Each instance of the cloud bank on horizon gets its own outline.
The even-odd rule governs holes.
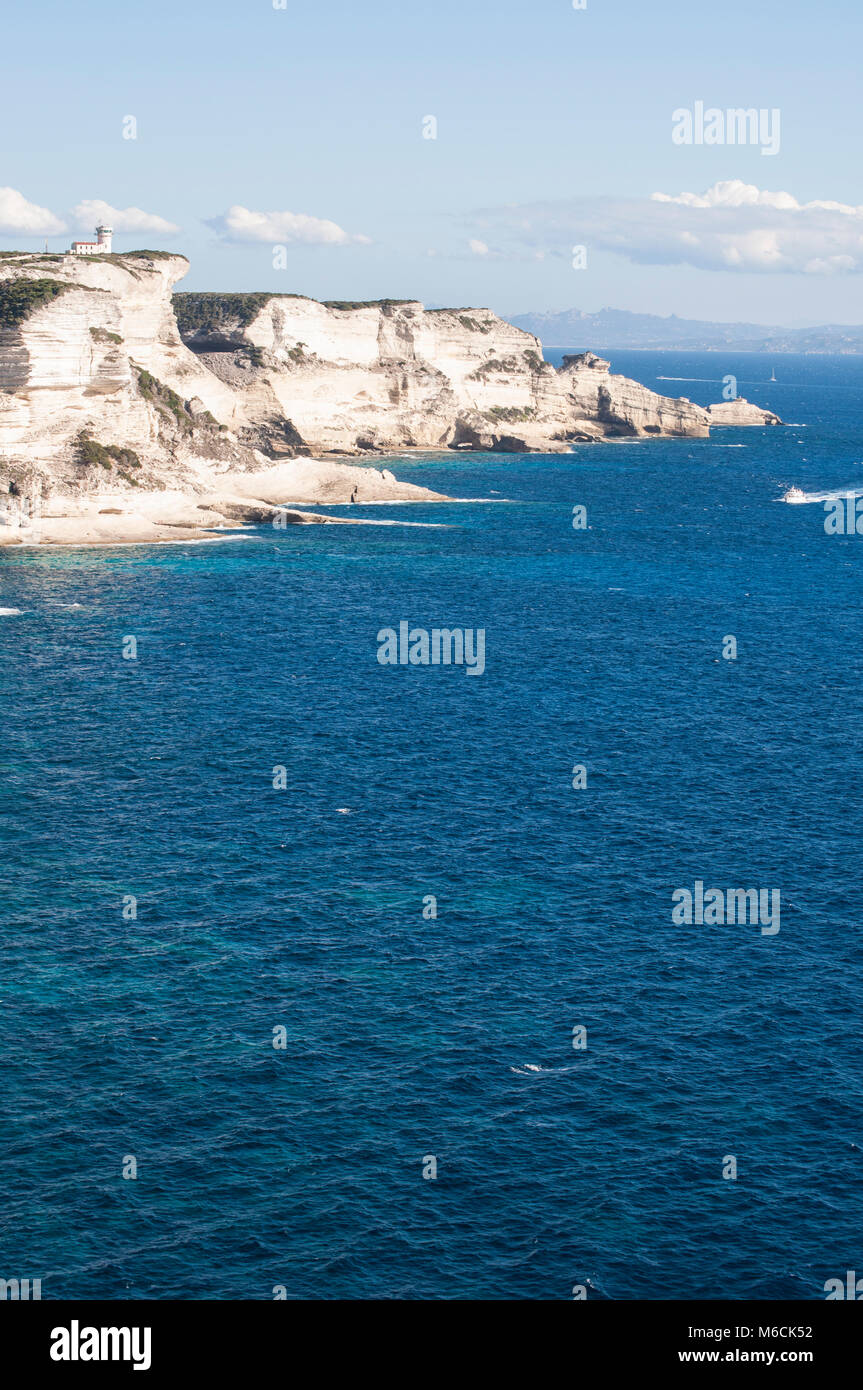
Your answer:
[[[48,236],[61,234],[67,230],[66,224],[49,210],[29,201],[21,192],[10,187],[0,187],[0,231],[25,236]]]
[[[72,211],[72,216],[77,226],[89,228],[102,223],[113,226],[114,230],[120,233],[151,232],[161,235],[175,234],[180,231],[179,226],[157,215],[148,213],[136,207],[118,209],[101,200],[83,200]]]
[[[312,246],[368,245],[372,241],[366,235],[349,233],[333,221],[290,211],[258,212],[235,203],[221,216],[204,220],[204,224],[214,231],[224,240],[237,243],[279,243]],[[161,236],[174,235],[181,230],[178,225],[156,214],[149,213],[137,207],[117,208],[102,200],[90,199],[79,202],[70,212],[69,221],[77,227],[90,228],[101,223],[110,225],[119,233],[149,232]],[[51,211],[30,201],[20,191],[4,186],[0,191],[0,231],[25,237],[59,236],[69,230],[69,224]]]
[[[502,240],[497,252],[516,254],[527,251],[569,257],[572,243],[617,254],[641,265],[688,265],[705,270],[830,275],[863,271],[863,207],[821,200],[801,204],[791,193],[768,191],[735,179],[713,184],[705,193],[653,194],[648,198],[593,197],[483,210],[476,222],[489,244],[495,231]]]
[[[3,186],[0,190],[0,232],[26,237],[45,237],[61,235],[69,231],[69,224],[89,229],[100,223],[111,225],[119,233],[152,232],[163,236],[179,233],[179,226],[157,215],[148,213],[136,207],[118,209],[102,200],[83,200],[71,210],[68,223],[49,210],[30,201],[20,191]]]
[[[472,220],[473,230],[483,233],[468,240],[470,256],[493,260],[570,256],[573,244],[616,254],[640,265],[688,265],[702,270],[832,276],[863,271],[863,207],[824,199],[801,203],[790,192],[765,190],[739,180],[717,182],[704,192],[654,193],[647,197],[591,197],[485,209]],[[225,213],[202,222],[224,242],[319,247],[371,245],[369,236],[348,232],[334,221],[288,210],[261,212],[234,203]],[[119,233],[148,233],[162,237],[176,235],[181,227],[161,216],[133,206],[120,210],[102,199],[81,200],[68,214],[71,225],[88,228],[107,222]],[[0,231],[24,237],[50,237],[68,232],[68,222],[9,186],[0,188]]]
[[[360,234],[350,234],[333,221],[290,211],[257,212],[238,205],[232,205],[224,215],[206,220],[206,224],[225,240],[243,243],[277,243],[327,246],[357,244],[370,244],[370,238]]]

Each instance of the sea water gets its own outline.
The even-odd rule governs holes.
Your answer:
[[[18,549],[0,554],[2,912],[0,918],[0,1029],[3,1051],[0,1277],[42,1279],[43,1298],[545,1298],[766,1298],[824,1298],[824,1282],[860,1265],[863,1072],[858,1036],[861,986],[862,537],[825,535],[822,504],[784,505],[788,486],[817,494],[863,485],[863,363],[858,359],[612,352],[613,369],[706,404],[733,372],[742,394],[793,422],[782,429],[718,429],[711,438],[580,445],[567,456],[422,455],[390,463],[396,475],[475,502],[331,510],[333,514],[437,526],[286,527],[214,544],[68,550]],[[781,892],[781,929],[672,921],[672,893],[693,883]],[[378,633],[409,628],[485,631],[484,672],[472,680],[460,664],[379,663]]]

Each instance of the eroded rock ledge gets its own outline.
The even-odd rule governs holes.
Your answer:
[[[685,399],[667,398],[610,371],[610,363],[589,352],[566,358],[559,370],[543,360],[541,341],[482,308],[425,310],[417,301],[385,301],[364,305],[319,302],[296,295],[180,294],[173,296],[182,340],[215,377],[240,395],[249,423],[265,429],[275,420],[286,419],[312,452],[358,453],[410,448],[460,448],[516,452],[569,450],[574,443],[597,439],[660,436],[704,437],[710,432],[709,412]],[[768,423],[776,419],[752,406],[746,423]]]
[[[44,524],[89,519],[99,532],[134,529],[230,524],[287,504],[438,500],[439,494],[398,481],[388,470],[346,465],[338,457],[366,458],[408,448],[564,452],[578,442],[601,439],[708,435],[710,425],[776,424],[776,417],[738,400],[706,411],[686,400],[663,397],[610,371],[609,363],[588,352],[566,359],[559,370],[544,362],[539,340],[484,309],[426,309],[417,301],[324,304],[298,295],[171,294],[189,266],[183,256],[146,251],[93,257],[0,253],[0,542],[22,538],[29,513],[40,511]]]

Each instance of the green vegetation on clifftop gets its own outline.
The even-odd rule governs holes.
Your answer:
[[[71,288],[70,284],[47,278],[9,280],[0,282],[0,328],[15,328],[20,326],[33,312],[56,299],[62,293]]]
[[[173,295],[173,304],[180,332],[183,337],[198,333],[217,334],[227,326],[244,328],[248,326],[268,301],[275,298],[305,298],[301,295],[266,292],[232,293],[197,292],[186,292]]]
[[[247,328],[268,301],[286,298],[308,300],[312,303],[320,303],[328,309],[343,311],[393,307],[414,302],[410,300],[389,298],[367,301],[316,301],[297,293],[277,292],[220,293],[215,292],[183,292],[173,295],[173,304],[180,332],[184,338],[195,335],[216,336],[228,329]]]
[[[415,302],[411,300],[401,299],[386,298],[370,301],[321,301],[326,308],[338,310],[359,310],[364,309],[394,307]]]

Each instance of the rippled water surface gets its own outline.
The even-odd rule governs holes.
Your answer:
[[[741,393],[780,412],[793,428],[715,431],[713,439],[580,446],[572,456],[424,456],[392,464],[396,474],[480,503],[356,509],[369,518],[447,523],[446,529],[386,526],[291,528],[205,545],[1,554],[2,661],[0,1015],[3,1051],[0,1276],[43,1278],[43,1297],[271,1298],[278,1284],[292,1297],[568,1298],[578,1282],[605,1298],[822,1297],[824,1280],[861,1266],[863,1137],[860,1045],[861,537],[826,537],[822,505],[779,502],[792,483],[810,493],[863,486],[863,363],[853,360],[616,353],[613,367],[671,393],[717,401],[725,372],[738,373]],[[406,618],[414,627],[484,627],[487,671],[379,666],[376,633]],[[670,894],[694,883],[780,888],[782,930],[673,924]],[[574,504],[588,507],[589,530],[572,530]],[[724,1156],[737,1156],[738,1181],[721,1179]],[[573,765],[588,767],[587,789],[571,788]],[[727,634],[737,636],[738,660],[721,658]],[[572,1049],[575,1025],[587,1027],[587,1051]],[[137,637],[138,660],[121,657],[126,636]],[[422,1178],[426,1155],[437,1157],[437,1180]]]

